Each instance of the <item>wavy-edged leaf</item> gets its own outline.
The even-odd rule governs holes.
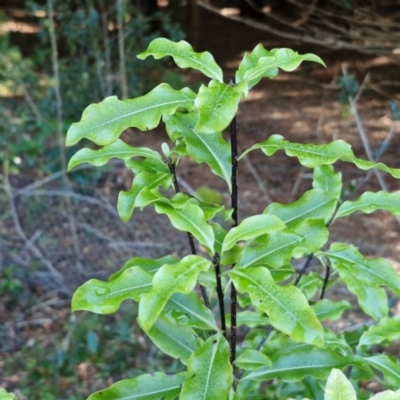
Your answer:
[[[222,253],[232,248],[238,241],[245,240],[249,240],[261,235],[281,230],[285,228],[285,224],[277,217],[273,215],[263,214],[265,215],[260,215],[249,217],[243,220],[238,226],[231,229],[227,234],[223,242],[222,249]]]
[[[195,101],[195,107],[199,114],[199,118],[194,130],[201,134],[209,134],[223,131],[230,123],[236,114],[241,97],[246,87],[244,83],[237,85],[232,85],[219,82],[215,80],[211,80],[208,86],[202,85],[199,90],[198,94]]]
[[[316,294],[317,290],[321,288],[323,284],[323,280],[322,279],[317,273],[313,272],[310,273],[306,275],[303,275],[297,286],[303,293],[306,297],[307,299],[311,299]]]
[[[267,325],[269,322],[268,318],[262,313],[251,311],[244,310],[246,311],[241,311],[237,313],[237,326],[241,326],[244,325],[249,327],[254,328],[264,325]]]
[[[233,382],[233,372],[232,367],[229,361],[229,345],[225,338],[222,334],[216,334],[211,337],[203,344],[201,348],[193,353],[188,362],[188,379],[184,382],[180,396],[180,400],[189,400],[198,399],[204,400],[227,399]]]
[[[157,189],[161,186],[168,190],[172,183],[172,175],[169,173],[157,173],[143,172],[136,175],[132,183],[132,188],[128,191],[120,191],[118,198],[117,207],[118,213],[123,222],[127,222],[131,218],[135,208],[136,200],[144,188],[150,190]]]
[[[339,172],[335,173],[332,165],[322,165],[314,168],[313,179],[313,189],[321,189],[328,193],[332,197],[336,199],[340,198],[342,187],[342,174]]]
[[[67,146],[74,145],[82,139],[86,138],[99,145],[107,145],[115,142],[123,131],[130,127],[135,127],[142,131],[146,131],[157,127],[163,114],[173,114],[177,109],[181,107],[191,111],[194,106],[195,93],[186,87],[181,90],[175,90],[164,82],[156,87],[146,95],[132,99],[125,100],[121,101],[115,96],[108,97],[99,103],[90,105],[84,110],[80,122],[72,124],[68,131],[66,140]]]
[[[81,149],[71,157],[68,166],[68,170],[69,170],[78,165],[86,162],[96,166],[100,166],[104,165],[112,158],[117,158],[125,161],[134,157],[139,157],[152,158],[160,163],[163,163],[162,159],[158,152],[155,151],[148,148],[130,146],[118,138],[115,142],[105,146],[99,150],[94,150],[86,148]]]
[[[184,319],[189,325],[199,329],[210,330],[218,330],[214,316],[210,309],[203,304],[195,293],[181,294],[183,293],[174,293],[169,299],[164,308],[165,313],[170,312],[172,317],[178,321]]]
[[[158,372],[154,373],[140,375],[134,378],[122,380],[105,389],[96,392],[89,396],[88,400],[158,400],[162,399],[167,400],[172,400],[178,396],[181,390],[182,385],[187,378],[187,373],[183,372],[176,374],[167,374],[163,372]]]
[[[72,311],[85,310],[100,314],[109,314],[115,312],[119,307],[122,301],[126,299],[132,299],[138,302],[141,294],[151,291],[152,281],[152,275],[143,270],[139,267],[132,267],[125,270],[116,278],[107,282],[95,279],[91,279],[77,289],[73,295],[71,307]]]
[[[356,392],[353,386],[340,369],[333,368],[326,383],[324,400],[357,400]]]
[[[220,132],[210,133],[206,135],[198,133],[193,127],[197,124],[198,118],[197,113],[181,114],[177,113],[173,115],[164,116],[163,120],[166,124],[167,131],[172,138],[178,133],[182,137],[186,144],[186,152],[196,163],[205,163],[209,166],[213,173],[221,177],[228,185],[231,192],[231,162],[230,145],[224,139]]]
[[[282,149],[289,157],[297,157],[301,164],[309,168],[313,168],[327,164],[332,164],[339,160],[354,163],[359,169],[366,170],[375,168],[388,173],[396,178],[400,178],[400,169],[390,168],[382,163],[374,163],[370,161],[359,159],[355,157],[350,145],[342,140],[337,140],[330,143],[321,145],[309,144],[292,143],[284,139],[283,136],[275,134],[270,136],[268,140],[264,142],[256,144],[248,149],[238,158],[239,160],[246,156],[249,152],[260,148],[267,156],[271,156],[277,151]]]
[[[333,321],[339,319],[342,315],[345,310],[352,308],[351,304],[348,301],[344,300],[337,301],[335,302],[329,299],[322,299],[312,306],[316,316],[320,321],[329,320]]]
[[[320,189],[313,189],[306,192],[297,200],[289,204],[272,203],[264,210],[263,214],[272,214],[277,216],[285,223],[288,228],[295,226],[306,219],[323,219],[327,224],[335,211],[337,202],[337,200],[330,193]]]
[[[271,366],[272,364],[270,359],[263,353],[259,351],[251,349],[246,349],[240,356],[235,359],[235,364],[238,368],[243,369],[247,371],[254,370],[264,366]]]
[[[246,80],[250,88],[259,82],[262,77],[274,78],[278,73],[278,67],[286,71],[293,71],[300,65],[302,61],[312,61],[325,65],[321,59],[318,56],[311,54],[300,55],[296,52],[290,49],[286,48],[267,50],[259,43],[254,49],[251,54],[245,54],[236,74],[236,81],[239,82]]]
[[[376,193],[370,192],[366,192],[362,194],[358,200],[352,201],[345,201],[339,208],[335,216],[335,220],[342,217],[349,215],[357,211],[361,211],[364,213],[370,214],[379,209],[388,211],[395,216],[400,215],[400,192],[390,193],[384,191],[380,191]]]
[[[400,386],[400,361],[394,357],[383,354],[378,354],[373,356],[364,358],[369,365],[383,373],[384,376],[387,383],[397,388]]]
[[[183,364],[187,365],[188,360],[193,353],[195,351],[201,346],[202,341],[191,327],[184,323],[179,324],[173,319],[165,315],[161,315],[150,329],[145,331],[154,344],[164,353],[176,359],[180,359]]]
[[[268,380],[278,378],[288,382],[298,381],[307,376],[312,376],[318,379],[326,379],[333,368],[343,368],[350,365],[354,365],[365,370],[369,367],[360,357],[353,355],[344,356],[328,348],[320,348],[309,345],[301,345],[296,348],[292,348],[289,352],[279,353],[271,357],[272,367],[263,367],[257,370],[251,372],[243,376],[242,380],[254,379],[257,380]]]
[[[297,288],[293,286],[288,286],[282,287],[276,284],[268,270],[261,267],[249,268],[236,268],[228,272],[235,285],[240,293],[248,292],[252,300],[253,305],[261,311],[266,312],[270,320],[271,325],[278,330],[290,336],[293,341],[311,343],[321,346],[324,344],[324,332],[322,326],[316,317],[314,312],[310,307],[307,300],[301,291]]]
[[[333,266],[340,274],[345,270],[354,275],[354,279],[360,282],[361,284],[374,287],[385,286],[389,287],[396,295],[400,296],[400,275],[396,273],[390,263],[386,260],[382,258],[368,258],[363,256],[354,246],[343,243],[333,243],[330,248],[325,254],[330,260]]]
[[[139,314],[138,319],[143,329],[147,331],[151,328],[157,319],[171,295],[177,292],[187,294],[191,292],[196,284],[197,276],[201,271],[206,271],[210,267],[211,262],[199,256],[189,255],[176,264],[167,264],[161,267],[155,274],[153,278],[151,291],[142,295],[140,299],[139,308]]]
[[[382,392],[376,394],[368,400],[399,400],[400,398],[400,389],[395,392],[390,390],[386,390]]]
[[[166,214],[174,227],[182,231],[189,232],[200,242],[209,253],[210,255],[214,255],[214,232],[210,225],[206,223],[204,213],[196,200],[182,193],[177,193],[169,202],[164,199],[155,202],[155,209],[158,214]]]
[[[383,342],[388,341],[392,342],[400,337],[400,316],[396,316],[392,317],[386,317],[382,319],[375,325],[370,326],[368,330],[363,333],[359,341],[357,348],[361,348],[362,346],[366,346],[370,347],[374,344],[379,344]]]
[[[157,38],[152,41],[144,52],[140,53],[137,57],[142,60],[151,55],[156,59],[159,59],[166,56],[172,56],[176,64],[181,68],[192,68],[198,70],[208,77],[223,82],[223,74],[221,69],[215,61],[212,55],[208,52],[204,52],[200,53],[194,52],[192,47],[190,44],[183,40],[177,43],[164,38]]]

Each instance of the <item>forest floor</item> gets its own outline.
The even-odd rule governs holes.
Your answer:
[[[70,295],[77,287],[90,277],[105,279],[133,256],[158,257],[174,250],[179,255],[189,252],[184,234],[175,233],[168,227],[166,219],[149,210],[134,215],[133,221],[126,225],[119,221],[115,213],[116,197],[119,190],[130,187],[132,176],[115,163],[115,171],[105,171],[95,185],[85,192],[78,188],[74,206],[79,242],[84,258],[84,262],[76,259],[69,233],[63,196],[53,194],[60,189],[54,181],[38,190],[22,191],[15,201],[16,210],[28,238],[32,239],[63,276],[61,288],[37,258],[14,283],[23,285],[18,291],[0,293],[0,386],[15,391],[21,399],[80,399],[122,377],[157,368],[159,363],[167,368],[169,362],[155,356],[154,349],[138,331],[137,325],[130,320],[136,313],[131,304],[123,305],[121,314],[107,317],[99,317],[84,313],[70,316]],[[356,124],[348,106],[340,103],[338,81],[342,75],[343,63],[361,84],[368,74],[368,80],[357,102],[359,114],[373,151],[377,151],[393,128],[396,132],[380,160],[392,167],[400,168],[400,122],[392,123],[389,105],[390,101],[400,101],[400,60],[394,58],[365,55],[288,41],[223,18],[203,10],[201,14],[196,50],[212,52],[230,80],[245,51],[250,51],[260,42],[267,48],[289,47],[301,53],[315,53],[323,59],[327,67],[306,63],[293,73],[280,73],[275,80],[264,80],[251,91],[248,99],[241,103],[237,119],[239,152],[277,132],[288,140],[306,143],[326,143],[341,138],[351,143],[356,156],[367,158]],[[290,158],[280,151],[268,159],[259,151],[254,151],[239,166],[239,219],[261,212],[272,202],[290,203],[311,187],[311,171],[301,167],[295,158]],[[400,272],[400,226],[394,217],[383,211],[368,215],[358,214],[340,220],[331,227],[331,241],[354,243],[364,255],[387,258]],[[177,172],[186,191],[207,185],[220,192],[228,206],[229,196],[223,181],[214,177],[205,165],[197,165],[182,159]],[[358,197],[365,190],[377,191],[381,189],[375,176],[361,171],[346,163],[339,163],[337,167],[343,174],[344,188],[348,189],[350,199]],[[0,196],[0,210],[6,210],[0,222],[3,244],[14,248],[14,262],[32,260],[17,234],[7,200]],[[130,131],[123,135],[129,143],[160,150],[161,143],[168,140],[163,128],[149,133]],[[364,319],[356,307],[336,329],[355,325]],[[10,180],[14,190],[20,190],[35,182],[34,174]],[[384,178],[389,191],[400,190],[400,183],[386,174]],[[189,72],[185,78],[190,84],[202,78]],[[336,291],[333,296],[344,296],[354,302],[347,293]],[[396,302],[392,311],[399,313]]]

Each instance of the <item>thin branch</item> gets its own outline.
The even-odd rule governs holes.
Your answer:
[[[321,301],[324,297],[325,291],[329,280],[330,272],[330,267],[328,264],[326,267],[326,271],[322,288],[320,296],[320,299]]]
[[[224,294],[222,288],[221,280],[220,263],[220,258],[218,253],[215,253],[213,260],[214,268],[215,266],[216,282],[216,289],[217,293],[220,312],[221,325],[221,329],[223,333],[224,337],[226,334],[226,322],[225,313],[224,298]]]

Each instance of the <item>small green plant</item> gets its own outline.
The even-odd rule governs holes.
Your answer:
[[[138,398],[145,399],[285,399],[289,398],[342,399],[368,398],[372,395],[360,382],[379,381],[387,391],[374,399],[399,399],[399,393],[391,392],[400,386],[400,362],[386,353],[386,346],[400,336],[400,318],[389,313],[387,290],[400,295],[400,277],[386,260],[363,257],[356,247],[346,243],[328,243],[330,226],[340,219],[358,211],[369,213],[382,209],[400,216],[400,193],[366,192],[355,201],[342,201],[342,175],[331,166],[337,161],[353,163],[361,170],[378,169],[400,179],[400,170],[356,158],[349,144],[341,140],[321,145],[293,143],[276,134],[238,154],[236,142],[236,115],[239,103],[263,77],[275,78],[279,70],[294,71],[304,60],[324,64],[320,58],[312,54],[300,55],[292,50],[283,48],[268,51],[261,44],[244,57],[237,70],[234,82],[224,83],[221,69],[208,52],[197,53],[184,41],[177,43],[159,37],[138,58],[172,56],[178,67],[198,69],[211,79],[208,86],[202,85],[197,93],[187,88],[175,90],[164,82],[142,97],[120,101],[115,95],[84,110],[81,121],[72,125],[67,133],[67,145],[73,145],[85,137],[103,148],[98,150],[81,149],[70,159],[69,168],[87,162],[100,167],[113,157],[123,160],[135,176],[130,190],[121,192],[118,199],[118,213],[125,222],[131,218],[135,208],[154,207],[157,213],[166,215],[175,229],[187,232],[191,254],[181,259],[171,255],[158,259],[132,258],[106,281],[92,279],[77,289],[72,300],[72,311],[87,310],[101,314],[115,313],[126,298],[138,302],[138,322],[141,328],[161,351],[181,362],[173,374],[158,372],[123,380],[90,396],[89,400]],[[237,193],[237,167],[248,153],[260,149],[268,158],[281,149],[290,157],[297,157],[302,165],[313,170],[313,187],[291,204],[272,203],[260,214],[238,221]],[[198,163],[205,163],[216,176],[224,180],[231,195],[231,207],[209,203],[180,192],[177,178],[179,163],[184,156]],[[357,299],[361,310],[377,323],[338,333],[322,323],[327,320],[337,320],[352,306],[348,301],[324,299],[325,288],[339,283],[344,284]],[[118,138],[130,126],[146,132],[158,126],[161,118],[173,145],[162,144],[162,153],[143,147],[132,147]],[[301,272],[295,271],[292,259],[305,259]],[[307,271],[312,258],[319,261],[320,270]],[[230,125],[230,144],[221,134]],[[377,343],[384,349],[378,354],[372,351]],[[224,310],[228,298],[231,310]],[[339,370],[345,370],[350,383]],[[175,194],[165,190],[173,187]]]

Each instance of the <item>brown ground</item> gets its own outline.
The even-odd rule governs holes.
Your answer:
[[[91,198],[77,184],[75,190],[87,196],[73,202],[83,260],[78,261],[72,245],[65,209],[64,197],[30,191],[30,196],[19,195],[15,201],[21,223],[28,238],[36,237],[35,242],[44,255],[64,276],[63,288],[56,284],[43,263],[26,250],[26,246],[16,234],[5,196],[0,196],[0,209],[5,210],[0,222],[1,242],[5,262],[17,264],[24,272],[17,276],[28,287],[19,304],[9,308],[6,304],[8,297],[0,298],[0,370],[10,358],[21,357],[25,347],[40,344],[46,347],[51,337],[66,338],[64,323],[69,320],[69,298],[72,291],[90,276],[105,278],[133,256],[160,256],[172,251],[181,254],[189,251],[184,234],[171,231],[165,218],[148,210],[136,213],[132,222],[125,226],[113,213],[118,191],[130,186],[131,176],[117,163],[115,172],[105,173],[96,187],[91,187]],[[354,73],[360,83],[369,72],[372,84],[366,87],[359,101],[359,111],[372,148],[378,149],[392,126],[389,109],[389,100],[400,100],[399,59],[368,56],[290,42],[224,19],[202,10],[197,50],[210,50],[231,79],[245,49],[250,50],[261,41],[266,48],[289,47],[302,53],[312,52],[320,56],[327,65],[326,69],[318,65],[304,65],[293,73],[281,73],[274,81],[264,80],[251,93],[248,100],[241,104],[237,120],[239,147],[241,151],[275,133],[280,133],[290,141],[325,143],[338,138],[351,142],[357,156],[366,157],[353,117],[348,116],[348,108],[338,102],[339,90],[336,83],[341,74],[342,63],[346,62],[349,73]],[[241,162],[239,173],[239,219],[260,212],[269,204],[269,200],[286,203],[294,200],[311,187],[309,172],[297,163],[297,159],[287,158],[282,151],[269,159],[258,151],[250,154],[248,163]],[[399,250],[400,226],[392,216],[381,211],[370,215],[358,215],[343,219],[332,227],[332,240],[349,242],[358,246],[365,255],[388,258],[400,272]],[[178,168],[178,176],[192,188],[208,185],[221,192],[228,204],[228,194],[223,181],[213,177],[205,165],[195,165],[184,160]],[[138,133],[124,137],[130,142],[159,150],[167,135],[160,129],[152,133]],[[17,369],[0,375],[0,386],[15,388],[26,374],[24,364]],[[382,157],[382,161],[393,167],[400,168],[398,135],[394,135],[391,145]],[[346,188],[351,181],[360,183],[366,174],[343,162],[338,166],[343,174]],[[77,366],[80,379],[87,382],[87,392],[104,385],[104,381],[96,383],[91,371],[84,362]],[[381,190],[372,174],[352,196],[357,197],[362,190]],[[11,180],[15,189],[24,187],[34,181],[34,175]],[[386,182],[390,190],[399,190],[399,182],[385,175]],[[348,315],[346,326],[357,323],[360,315]],[[38,189],[58,190],[57,184],[53,182]],[[189,74],[187,80],[197,80],[197,75]],[[260,179],[264,188],[257,184],[256,179]],[[400,133],[400,122],[394,127]]]

